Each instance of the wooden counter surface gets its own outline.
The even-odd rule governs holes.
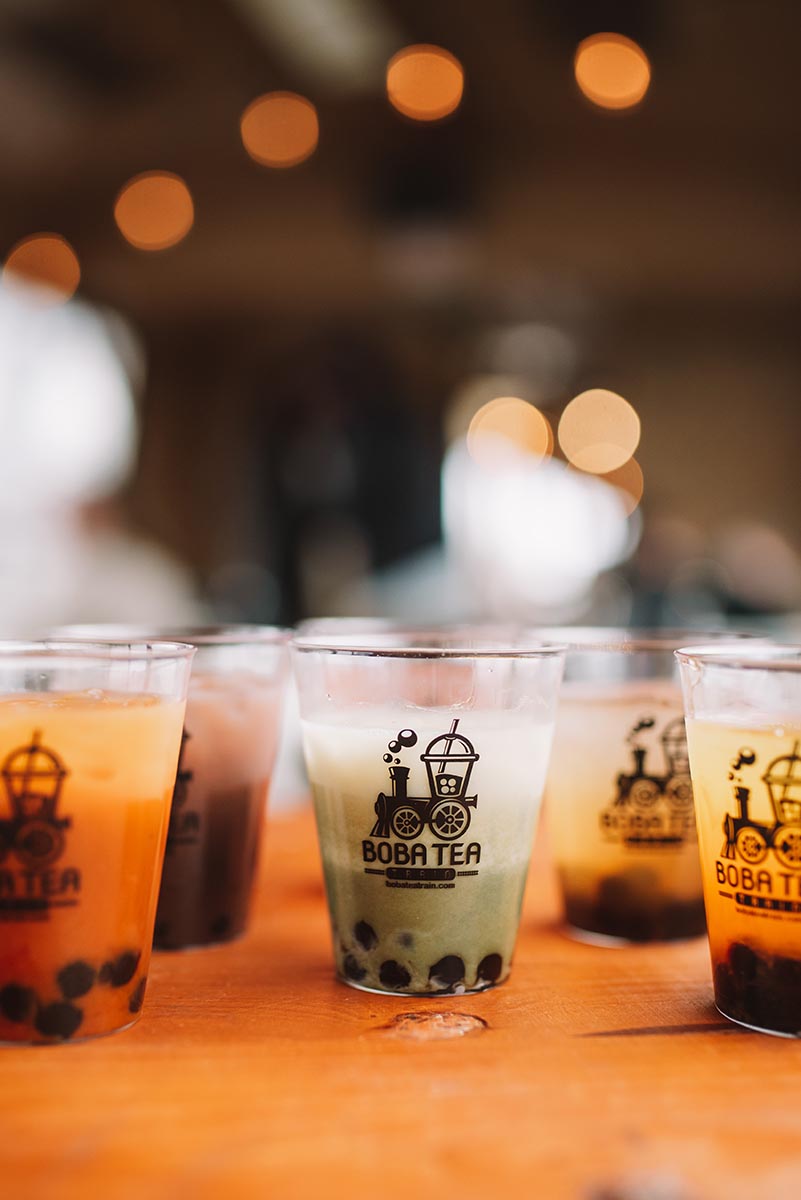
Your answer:
[[[320,869],[311,816],[305,814],[271,820],[254,923],[247,938],[223,948],[155,956],[142,1021],[128,1032],[87,1043],[47,1048],[0,1048],[0,1196],[9,1200],[233,1200],[274,1197],[481,1197],[598,1200],[789,1200],[801,1194],[801,1043],[739,1031],[713,1009],[706,943],[608,950],[574,943],[558,932],[553,882],[541,858],[533,866],[512,979],[504,986],[480,995],[425,1000],[362,994],[334,982]],[[436,1038],[448,1028],[392,1023],[400,1013],[456,1013],[481,1018],[477,1033]]]

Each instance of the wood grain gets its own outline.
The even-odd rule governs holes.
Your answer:
[[[2,1195],[21,1200],[158,1200],[269,1197],[434,1196],[575,1198],[583,1200],[753,1200],[798,1195],[799,1075],[801,1045],[741,1031],[722,1020],[712,1006],[706,943],[611,950],[576,944],[560,934],[552,879],[540,850],[532,870],[515,966],[509,984],[478,996],[418,1000],[360,994],[333,981],[325,906],[312,819],[305,813],[270,822],[254,927],[245,939],[228,947],[156,956],[142,1022],[126,1033],[70,1047],[0,1049],[0,1154]],[[460,1036],[450,1019],[393,1021],[400,1014],[480,1017]]]

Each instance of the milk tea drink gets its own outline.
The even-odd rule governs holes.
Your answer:
[[[93,689],[82,691],[0,695],[0,1041],[58,1041],[107,1033],[136,1021],[145,996],[160,875],[184,713],[184,698]]]
[[[729,720],[689,719],[688,737],[695,790],[716,1005],[724,1015],[751,1028],[801,1035],[801,722],[761,725],[750,722],[740,725]]]
[[[192,671],[180,759],[172,807],[156,925],[155,944],[162,950],[225,941],[243,934],[247,925],[263,832],[269,785],[278,743],[284,675],[265,679],[255,673],[235,669],[224,673],[204,671],[202,656],[199,670]]]
[[[681,691],[671,680],[631,680],[606,683],[566,682],[563,687],[547,790],[547,818],[563,894],[566,921],[578,935],[634,941],[667,940],[702,935],[706,930]]]
[[[308,772],[313,789],[338,976],[363,988],[421,994],[478,990],[506,980],[510,971],[535,824],[542,792],[552,730],[550,723],[516,719],[511,714],[474,711],[455,717],[446,711],[415,713],[414,727],[399,728],[391,708],[343,710],[335,723],[304,722],[303,731]]]

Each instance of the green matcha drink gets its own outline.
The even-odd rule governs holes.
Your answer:
[[[519,711],[355,705],[338,708],[325,722],[303,722],[306,760],[313,789],[338,976],[350,985],[371,990],[427,995],[480,990],[506,980],[510,970],[533,835],[544,782],[553,725],[553,711],[528,709]]]

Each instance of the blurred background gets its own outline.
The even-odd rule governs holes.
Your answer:
[[[1,0],[0,57],[0,621],[7,634],[62,621],[294,620],[323,614],[667,624],[764,623],[792,630],[801,599],[800,433],[801,169],[796,148],[801,121],[801,6],[790,0],[186,0]]]

